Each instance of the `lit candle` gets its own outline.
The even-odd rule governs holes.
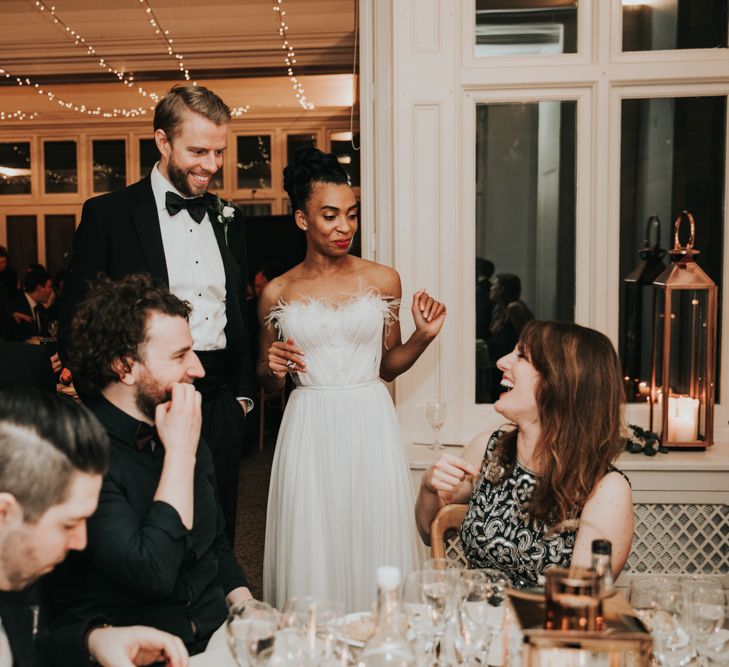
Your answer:
[[[668,432],[668,441],[679,442],[689,442],[696,441],[698,437],[698,422],[699,400],[686,396],[669,397]]]

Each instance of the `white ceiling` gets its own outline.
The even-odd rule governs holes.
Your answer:
[[[76,45],[65,30],[54,24],[47,11],[39,12],[35,0],[0,0],[0,67],[14,76],[26,77],[60,97],[85,104],[101,104],[98,99],[106,100],[108,106],[131,107],[150,103],[98,65],[100,56],[117,71],[133,72],[135,81],[150,91],[161,92],[184,79],[163,38],[151,27],[145,2],[151,7],[162,28],[167,31],[193,80],[213,87],[214,83],[233,91],[249,91],[239,95],[240,99],[226,99],[231,106],[249,103],[252,98],[261,107],[280,107],[284,92],[294,108],[297,104],[287,78],[275,0],[44,0],[54,8],[57,16],[96,50],[97,57],[90,56],[82,45]],[[315,103],[337,105],[322,93],[320,101],[313,98],[308,89],[322,91],[336,87],[341,98],[342,86],[351,86],[351,77],[340,76],[352,72],[354,49],[355,0],[283,0],[289,41],[296,51],[295,73],[304,85],[307,97]],[[35,111],[56,119],[64,113],[37,91],[0,76],[0,111]],[[322,75],[340,74],[334,78]]]

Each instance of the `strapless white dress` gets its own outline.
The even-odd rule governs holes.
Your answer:
[[[375,572],[380,565],[397,565],[405,575],[418,566],[419,550],[414,520],[414,498],[395,409],[387,389],[379,378],[383,331],[391,317],[387,302],[374,293],[363,293],[335,306],[315,299],[277,305],[269,315],[283,339],[292,338],[305,352],[307,372],[295,374],[296,388],[289,397],[278,436],[272,470],[268,502],[263,579],[264,599],[280,609],[289,597],[309,595],[343,603],[347,611],[369,610],[375,598]]]

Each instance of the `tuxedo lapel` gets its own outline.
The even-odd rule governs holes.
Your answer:
[[[15,667],[33,667],[36,663],[36,658],[32,632],[32,617],[31,612],[23,596],[19,593],[1,593],[0,598],[0,617],[8,639]]]
[[[151,180],[149,176],[130,188],[130,193],[132,197],[131,211],[133,222],[140,240],[142,248],[153,276],[163,281],[165,285],[169,285],[169,280],[156,203],[151,185]]]
[[[236,282],[240,277],[240,269],[236,260],[226,242],[224,226],[216,218],[216,214],[213,208],[208,209],[208,216],[213,229],[224,267],[226,282],[226,293],[229,298],[236,294],[235,286]],[[230,235],[232,225],[229,226],[228,232]]]

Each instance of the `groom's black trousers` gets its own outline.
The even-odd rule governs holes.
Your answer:
[[[240,463],[245,431],[245,417],[243,409],[230,389],[227,380],[230,370],[227,351],[222,350],[214,351],[196,351],[205,371],[205,377],[196,381],[195,385],[202,396],[202,427],[201,436],[212,451],[221,508],[226,524],[226,534],[233,547],[236,523],[237,495]]]

